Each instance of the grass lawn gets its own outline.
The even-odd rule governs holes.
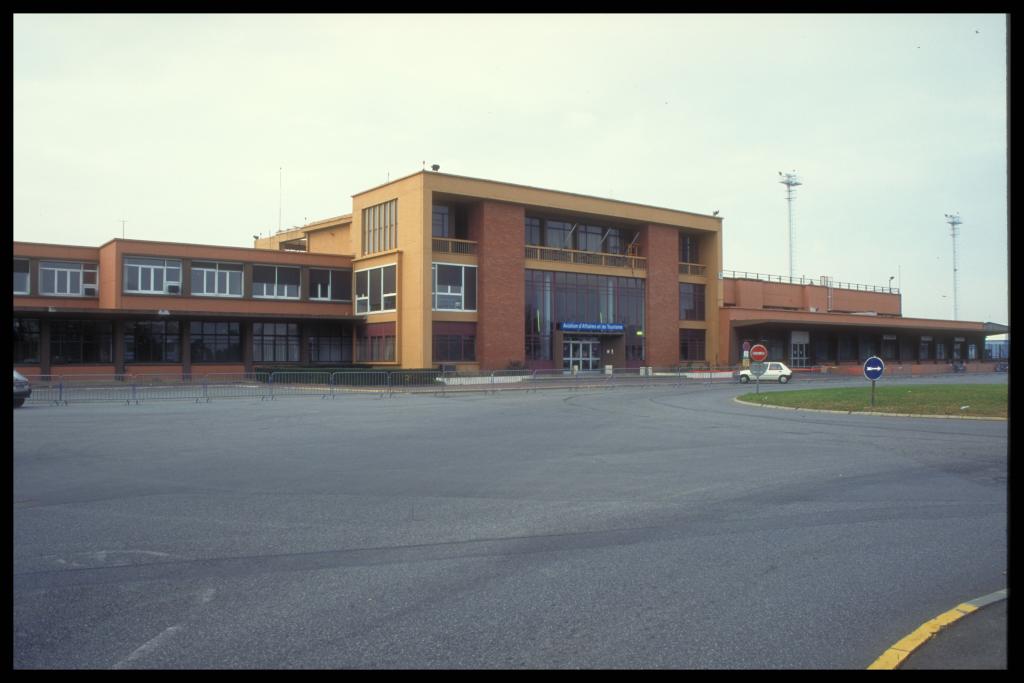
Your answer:
[[[845,388],[775,391],[757,394],[750,393],[737,397],[742,401],[759,404],[809,409],[863,412],[878,412],[932,415],[957,415],[983,417],[1008,417],[1008,386],[1004,384],[996,385],[979,384],[957,385],[875,386],[875,405],[871,406],[871,385],[866,382],[863,388]]]

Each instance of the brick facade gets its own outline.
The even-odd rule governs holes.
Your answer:
[[[645,294],[645,365],[657,367],[671,367],[677,365],[679,358],[679,325],[678,228],[651,224],[647,226],[643,252],[647,259],[647,278]]]
[[[473,207],[469,215],[469,238],[478,242],[478,290],[477,359],[481,368],[500,369],[508,367],[510,363],[523,363],[525,359],[524,333],[525,321],[524,305],[525,299],[525,207],[490,201],[484,201]]]

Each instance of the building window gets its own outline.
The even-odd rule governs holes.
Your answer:
[[[433,361],[438,362],[459,362],[475,360],[475,336],[469,335],[433,335]]]
[[[29,319],[15,318],[13,322],[14,337],[13,342],[13,364],[39,363],[39,346],[40,334],[39,319]]]
[[[351,363],[353,358],[353,344],[351,332],[340,325],[329,323],[312,323],[307,325],[309,352],[309,361],[316,363]]]
[[[434,204],[432,214],[432,237],[447,238],[452,236],[450,233],[450,222],[449,207]]]
[[[525,359],[533,361],[552,361],[552,336],[554,328],[553,311],[553,273],[548,271],[527,270],[525,274],[526,305],[525,318],[525,340],[526,344]]]
[[[397,248],[397,199],[362,209],[362,254],[368,254]]]
[[[637,236],[633,231],[619,228],[587,224],[578,221],[549,219],[534,217],[525,217],[525,240],[527,245],[540,246],[562,249],[573,249],[594,253],[625,254]]]
[[[857,360],[856,340],[853,335],[847,334],[837,334],[837,361],[841,362]]]
[[[859,360],[865,360],[870,357],[877,356],[877,340],[872,337],[862,336],[860,339],[860,347]]]
[[[193,261],[191,265],[191,294],[195,296],[208,296],[241,297],[243,293],[243,266],[238,264],[215,262]]]
[[[30,275],[29,260],[15,258],[13,261],[13,293],[24,295],[30,294]]]
[[[476,311],[476,267],[451,264],[435,263],[432,267],[433,284],[432,288],[433,302],[433,310],[468,311]]]
[[[356,272],[356,314],[393,311],[397,309],[396,275],[396,264]]]
[[[297,323],[253,323],[253,360],[257,362],[298,362],[300,358],[300,346],[301,340]]]
[[[439,321],[432,324],[432,357],[435,363],[474,362],[475,360],[476,322],[457,322]]]
[[[552,361],[553,333],[558,322],[591,322],[623,323],[626,346],[627,361],[638,361],[644,358],[644,338],[642,334],[644,322],[644,280],[591,274],[525,270],[525,324],[526,360],[531,361]]]
[[[170,294],[175,295],[181,292],[181,261],[172,259],[136,258],[125,257],[124,262],[124,292],[129,293],[154,294],[163,295]]]
[[[273,266],[253,266],[253,298],[273,298],[298,299],[300,291],[300,269],[295,267]]]
[[[680,330],[680,361],[684,361],[688,362],[705,360],[705,330]]]
[[[541,218],[526,217],[525,222],[525,240],[527,245],[531,245],[538,246],[542,245]]]
[[[977,360],[977,344],[968,344],[968,360]]]
[[[700,264],[699,244],[698,237],[691,235],[680,233],[679,240],[679,261],[683,263]]]
[[[236,322],[204,321],[191,321],[190,326],[190,341],[191,359],[192,363],[217,362],[223,362],[227,363],[242,362],[243,358],[241,342],[240,323]]]
[[[625,232],[616,228],[609,228],[604,238],[603,248],[606,253],[615,254],[624,254],[628,245],[625,239]]]
[[[595,252],[601,252],[603,239],[605,230],[599,226],[587,225],[580,225],[576,231],[577,249],[582,251]]]
[[[40,273],[40,293],[45,295],[64,296],[97,296],[98,269],[96,264],[73,262],[41,261],[39,265]]]
[[[932,337],[920,337],[918,361],[929,360],[929,348],[932,341]]]
[[[107,321],[55,320],[50,322],[50,346],[51,362],[55,364],[94,363],[112,363],[112,323]]]
[[[946,360],[945,342],[935,342],[935,360]]]
[[[701,321],[705,320],[705,286],[696,284],[684,283],[679,283],[679,289],[680,311],[680,320]]]
[[[881,356],[883,360],[894,360],[897,358],[898,348],[897,339],[895,335],[883,335],[881,346]]]
[[[180,334],[178,321],[142,321],[127,323],[125,327],[124,340],[126,362],[171,362],[176,363],[181,361],[180,352]]]
[[[374,336],[359,338],[357,345],[357,359],[360,361],[395,361],[395,336],[391,335],[384,335],[382,336]]]
[[[572,224],[564,221],[545,220],[545,246],[553,248],[568,249],[572,249]]]
[[[309,271],[309,299],[321,301],[351,301],[352,279],[352,270],[311,269]]]

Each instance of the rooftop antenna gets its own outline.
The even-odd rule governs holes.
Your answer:
[[[958,214],[945,214],[946,221],[950,226],[950,232],[953,243],[953,320],[958,320],[958,264],[957,239],[961,220]]]
[[[122,227],[122,239],[125,239],[125,229],[126,219],[121,219]]]
[[[279,167],[279,221],[278,232],[280,232],[282,227],[282,167]]]
[[[788,218],[789,258],[789,276],[791,281],[794,275],[794,254],[793,231],[793,210],[792,203],[794,196],[794,187],[802,185],[794,170],[788,173],[778,172],[782,178],[779,182],[787,186]]]

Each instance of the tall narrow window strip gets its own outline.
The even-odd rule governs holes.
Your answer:
[[[397,198],[374,206],[367,207],[362,210],[363,227],[362,232],[363,238],[362,253],[367,254],[390,250],[397,248]]]

